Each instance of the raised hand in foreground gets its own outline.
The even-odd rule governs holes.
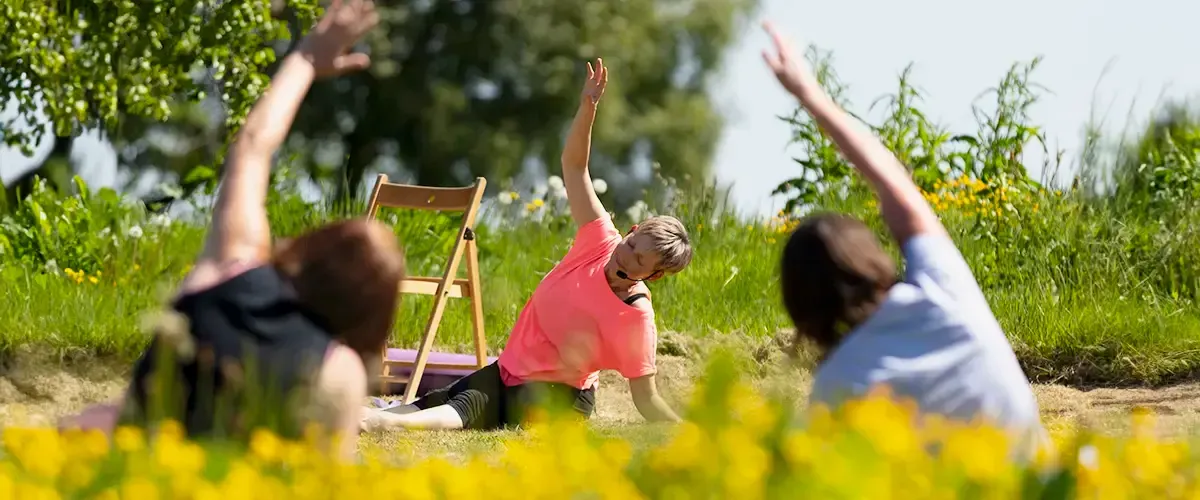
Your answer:
[[[838,147],[842,153],[872,185],[878,197],[881,214],[896,240],[903,246],[913,235],[925,233],[945,233],[941,223],[912,180],[908,171],[879,139],[858,124],[828,96],[794,50],[788,40],[778,32],[770,21],[763,23],[763,27],[773,41],[775,52],[763,51],[764,60],[786,90],[798,99],[800,103]]]
[[[762,26],[771,38],[775,49],[774,54],[765,49],[762,54],[768,66],[788,92],[799,98],[805,93],[820,89],[819,84],[806,66],[801,56],[795,53],[790,41],[786,37],[779,33],[770,21],[765,21]]]
[[[318,78],[330,77],[365,69],[371,64],[368,54],[350,52],[351,48],[369,31],[378,24],[379,17],[372,0],[333,0],[332,4],[327,8],[325,14],[297,48],[313,66]]]

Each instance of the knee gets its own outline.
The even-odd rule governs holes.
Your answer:
[[[468,389],[457,394],[449,400],[448,404],[455,409],[463,420],[463,427],[468,429],[481,427],[485,418],[490,398],[487,394],[481,391],[473,389]]]

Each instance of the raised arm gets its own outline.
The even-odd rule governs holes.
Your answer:
[[[253,107],[231,148],[215,205],[212,223],[201,255],[183,285],[183,289],[202,288],[219,280],[224,265],[237,261],[254,261],[266,259],[270,250],[270,237],[265,204],[268,186],[271,157],[286,137],[298,108],[314,78],[334,75],[367,67],[371,61],[365,54],[347,54],[348,49],[379,21],[372,2],[364,0],[334,0],[321,20],[292,53],[285,57],[272,79],[270,88]],[[61,428],[79,427],[112,432],[124,402],[123,398],[111,403],[94,405],[78,415],[65,417],[58,422]]]
[[[291,54],[285,57],[271,81],[270,87],[253,107],[230,149],[222,182],[215,204],[212,223],[197,267],[206,262],[222,264],[234,261],[259,261],[268,258],[271,242],[265,203],[272,157],[286,137],[301,103],[315,78],[331,76],[368,67],[370,60],[365,54],[347,54],[348,49],[379,21],[372,1],[366,0],[334,0],[320,21]]]
[[[561,158],[564,183],[572,216],[576,223],[581,226],[605,215],[605,209],[595,193],[588,168],[592,127],[598,103],[605,89],[608,76],[607,69],[603,64],[602,59],[597,58],[595,67],[588,63],[588,77],[582,92],[579,108],[571,126]]]
[[[898,160],[875,136],[863,129],[826,94],[811,73],[807,71],[787,40],[777,32],[771,23],[766,22],[764,28],[772,38],[775,46],[776,54],[763,51],[764,58],[781,83],[801,104],[831,138],[850,162],[860,171],[876,191],[882,216],[896,240],[903,246],[913,236],[929,233],[945,233],[945,229],[912,180],[908,171]]]

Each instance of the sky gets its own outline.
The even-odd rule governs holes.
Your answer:
[[[810,43],[833,52],[835,68],[848,87],[852,109],[862,112],[874,98],[894,90],[900,70],[914,62],[914,81],[927,94],[923,109],[932,119],[954,131],[974,131],[971,103],[980,93],[997,84],[1011,65],[1040,56],[1044,58],[1033,79],[1050,90],[1032,110],[1033,120],[1043,126],[1052,147],[1066,150],[1068,164],[1081,143],[1083,128],[1092,113],[1108,114],[1109,130],[1118,134],[1130,117],[1143,122],[1162,97],[1189,98],[1200,92],[1200,37],[1194,34],[1200,14],[1200,3],[1193,0],[1009,0],[1002,2],[938,0],[763,0],[757,14],[728,53],[723,71],[712,82],[713,99],[726,122],[714,161],[714,173],[719,181],[732,184],[733,200],[747,214],[769,214],[784,202],[768,195],[775,186],[797,173],[788,151],[790,128],[776,117],[790,113],[796,102],[780,88],[759,54],[771,45],[758,23],[769,18],[801,48]],[[83,177],[93,185],[112,185],[116,180],[114,152],[92,134],[77,142],[73,156],[82,162]],[[48,151],[47,143],[30,160],[13,151],[0,148],[0,178],[9,182]]]

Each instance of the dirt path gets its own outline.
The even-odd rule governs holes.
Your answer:
[[[0,425],[53,425],[58,417],[78,411],[90,404],[119,397],[125,385],[124,367],[93,362],[79,364],[36,356],[18,356],[0,370]],[[1190,383],[1157,389],[1098,389],[1083,391],[1063,386],[1037,385],[1035,389],[1047,424],[1053,428],[1080,421],[1094,424],[1105,430],[1119,431],[1126,425],[1128,412],[1135,407],[1146,407],[1159,415],[1159,429],[1165,435],[1179,435],[1195,427],[1200,421],[1200,383]],[[630,399],[625,381],[614,374],[605,373],[601,380],[595,421],[610,425],[641,423],[641,419]],[[660,356],[659,386],[664,396],[678,409],[685,403],[691,380],[699,373],[697,367],[686,358],[674,356]],[[755,384],[763,387],[784,385],[804,389],[809,384],[804,375],[792,372],[756,378]]]

